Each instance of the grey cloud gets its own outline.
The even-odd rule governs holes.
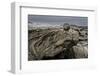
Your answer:
[[[82,17],[76,16],[78,17],[74,16],[57,16],[43,15],[28,15],[28,22],[34,22],[32,23],[36,22],[43,23],[48,23],[61,24],[66,23],[64,22],[71,24],[84,25],[86,25],[87,27],[88,23],[88,17]]]

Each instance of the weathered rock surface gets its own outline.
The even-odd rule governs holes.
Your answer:
[[[29,30],[28,37],[28,46],[29,44],[28,48],[29,52],[28,50],[28,60],[39,60],[54,59],[66,59],[81,58],[87,58],[88,56],[88,33],[87,26],[78,26],[74,25],[64,24],[63,28],[52,28],[42,29],[38,28],[40,29]]]
[[[75,57],[78,58],[87,58],[88,56],[88,47],[85,45],[83,45],[79,43],[75,46],[73,46],[73,50],[75,54]]]

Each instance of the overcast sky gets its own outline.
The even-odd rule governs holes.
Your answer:
[[[77,16],[79,17],[73,16],[57,16],[43,15],[28,15],[28,22],[30,22],[35,23],[33,22],[37,23],[35,22],[39,23],[43,23],[56,24],[61,24],[66,23],[73,24],[82,25],[83,27],[83,25],[87,26],[88,24],[88,17],[81,17]]]

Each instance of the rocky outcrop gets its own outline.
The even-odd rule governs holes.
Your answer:
[[[70,25],[66,23],[63,26],[63,28],[50,28],[42,29],[38,28],[38,29],[29,30],[28,35],[28,60],[40,60],[55,59],[66,59],[81,58],[87,58],[88,56],[88,31],[87,26],[80,26],[74,25]]]

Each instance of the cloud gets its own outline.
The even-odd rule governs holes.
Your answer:
[[[74,16],[57,16],[43,15],[28,15],[28,22],[32,22],[32,23],[36,22],[39,23],[37,22],[42,23],[49,23],[53,24],[51,23],[55,24],[59,24],[66,23],[73,24],[82,25],[86,25],[87,27],[88,23],[88,17],[82,17],[76,16],[78,17]]]

